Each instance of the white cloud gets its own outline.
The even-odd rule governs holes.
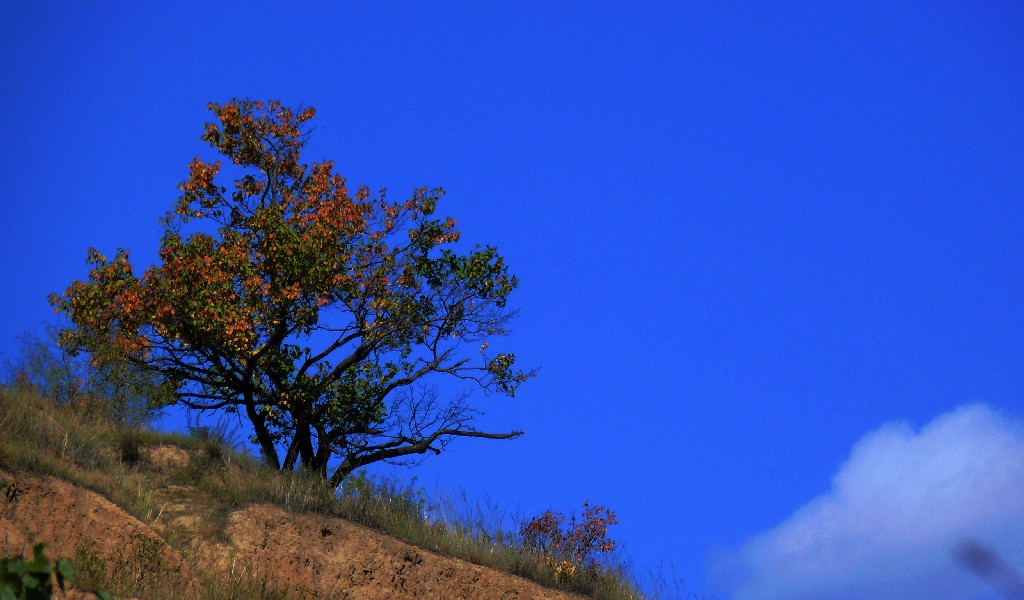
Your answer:
[[[889,424],[861,438],[835,476],[830,491],[806,504],[782,524],[750,540],[715,566],[721,581],[736,599],[881,599],[928,598],[934,600],[959,600],[989,597],[988,586],[953,559],[953,549],[966,540],[977,540],[1019,571],[1024,571],[1024,423],[1009,420],[984,405],[971,405],[940,416],[917,432],[907,424]]]

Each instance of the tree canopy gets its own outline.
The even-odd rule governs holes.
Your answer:
[[[160,261],[136,277],[126,250],[119,249],[111,261],[90,247],[88,281],[74,281],[62,295],[51,294],[50,302],[74,324],[60,334],[67,348],[115,356],[162,377],[172,386],[179,401],[192,409],[231,411],[247,417],[263,458],[278,469],[307,468],[336,485],[352,470],[377,461],[391,461],[439,450],[453,437],[514,438],[522,432],[488,433],[475,429],[466,387],[444,400],[437,384],[446,378],[511,397],[531,373],[516,368],[513,353],[492,351],[488,342],[505,334],[513,312],[505,305],[517,282],[493,246],[461,250],[454,219],[434,217],[443,189],[417,189],[405,200],[393,201],[360,185],[352,195],[331,161],[303,163],[300,155],[308,140],[314,108],[292,110],[279,103],[238,100],[208,106],[217,119],[206,124],[202,139],[223,156],[223,163],[192,159],[177,202],[161,221]],[[220,184],[222,166],[235,179],[230,189]]]

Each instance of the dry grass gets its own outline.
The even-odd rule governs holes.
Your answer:
[[[75,585],[81,589],[100,589],[112,591],[116,597],[131,597],[155,600],[179,600],[183,598],[196,597],[217,600],[289,600],[292,596],[274,585],[270,574],[256,570],[251,565],[233,562],[220,571],[203,572],[196,574],[197,580],[188,580],[178,576],[177,570],[169,567],[162,561],[160,551],[149,543],[133,546],[133,551],[126,556],[102,556],[90,548],[79,546],[73,559],[77,570]]]
[[[642,598],[623,566],[604,565],[595,576],[581,572],[560,582],[544,558],[524,549],[514,531],[505,530],[495,508],[445,497],[429,498],[410,484],[376,480],[362,475],[351,477],[336,493],[317,478],[271,470],[249,454],[236,450],[220,429],[199,429],[191,436],[118,426],[76,407],[57,407],[28,391],[0,387],[0,464],[8,469],[56,476],[99,492],[143,522],[152,525],[163,509],[155,498],[160,485],[173,484],[194,486],[198,490],[197,499],[214,518],[206,519],[210,537],[223,536],[228,513],[254,503],[272,503],[294,512],[305,512],[348,519],[432,551],[531,579],[541,584],[606,600]],[[120,597],[183,598],[179,580],[163,569],[155,553],[112,559],[95,555],[83,548],[77,557],[83,585],[108,589]],[[287,598],[267,576],[244,565],[232,564],[224,572],[205,575],[200,579],[203,598]],[[147,449],[170,444],[187,450],[191,458],[186,465],[159,474],[142,459]],[[163,532],[167,542],[184,554],[189,550],[173,528]]]

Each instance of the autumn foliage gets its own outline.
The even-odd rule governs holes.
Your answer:
[[[485,391],[511,396],[530,373],[515,369],[513,353],[490,351],[490,339],[504,335],[512,314],[505,305],[517,282],[493,246],[461,250],[454,218],[434,216],[444,190],[421,188],[397,202],[362,185],[351,192],[330,161],[305,163],[301,159],[315,109],[292,110],[278,103],[235,99],[225,104],[209,104],[215,120],[206,124],[202,137],[220,156],[220,160],[192,159],[177,202],[164,218],[159,261],[137,277],[126,250],[119,249],[111,259],[89,248],[89,280],[74,282],[50,302],[75,325],[62,333],[61,342],[70,349],[105,353],[161,376],[172,385],[179,401],[192,408],[235,412],[248,418],[264,459],[281,470],[304,467],[337,484],[352,470],[376,461],[391,460],[440,449],[452,437],[512,438],[519,432],[487,433],[475,430],[464,392],[443,400],[436,383],[444,379],[468,382]],[[234,182],[224,185],[221,171],[230,171]]]
[[[549,510],[537,517],[522,524],[519,531],[525,546],[534,550],[540,555],[559,581],[571,579],[581,569],[592,576],[596,576],[599,555],[615,552],[616,543],[607,537],[608,527],[618,523],[614,512],[605,507],[584,503],[582,517],[570,516],[568,527],[564,527],[566,519],[565,515]]]

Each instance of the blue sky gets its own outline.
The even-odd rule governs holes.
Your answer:
[[[972,406],[994,429],[957,426],[948,443],[1009,478],[1001,493],[1024,492],[1017,453],[1024,402],[1024,6],[996,2],[860,3],[510,3],[203,3],[115,5],[81,2],[60,7],[23,2],[7,10],[0,28],[0,102],[7,141],[0,150],[3,168],[0,280],[5,282],[0,351],[14,353],[14,336],[53,319],[45,295],[86,276],[85,248],[128,248],[139,267],[156,261],[160,217],[173,203],[190,158],[207,151],[199,140],[208,102],[239,96],[315,106],[319,110],[307,160],[333,159],[344,176],[399,197],[424,184],[449,190],[441,211],[457,218],[465,240],[497,245],[521,283],[511,302],[521,310],[508,346],[540,373],[513,400],[478,397],[491,429],[525,428],[527,436],[514,442],[460,441],[413,473],[423,482],[490,498],[512,511],[569,510],[587,500],[613,507],[622,523],[611,531],[641,570],[672,563],[684,590],[740,598],[789,588],[756,558],[792,524],[817,532],[828,526],[799,515],[850,493],[860,449],[896,427],[904,436],[868,461],[882,471]],[[1024,530],[987,542],[1024,569]],[[859,582],[879,580],[878,560],[865,560],[843,588],[856,597]],[[1006,503],[988,513],[996,525],[1024,521],[1024,508]],[[979,455],[976,436],[1005,432],[1008,444]],[[964,483],[963,501],[940,515],[956,522],[979,488]],[[922,553],[906,552],[899,564],[928,574]],[[937,481],[961,481],[936,462]],[[899,546],[899,533],[877,547]],[[976,593],[966,582],[954,594]]]

